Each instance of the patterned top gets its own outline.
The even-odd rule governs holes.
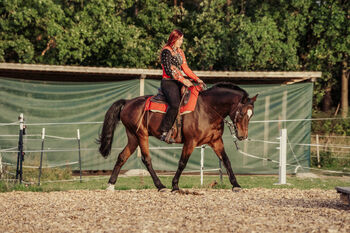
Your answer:
[[[163,70],[163,78],[168,79],[172,79],[177,80],[183,83],[184,79],[185,79],[180,71],[183,70],[186,75],[197,82],[198,78],[192,71],[188,66],[186,60],[185,56],[182,50],[179,47],[177,50],[173,50],[171,47],[167,46],[165,47],[164,47],[161,53],[161,62]]]

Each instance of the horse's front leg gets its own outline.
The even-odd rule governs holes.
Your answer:
[[[222,138],[210,143],[209,144],[212,148],[218,157],[223,163],[227,171],[229,178],[230,182],[233,186],[233,191],[235,188],[239,188],[241,187],[238,183],[236,178],[233,172],[231,165],[231,163],[225,151],[224,146],[222,139]]]
[[[179,161],[178,168],[174,177],[172,181],[172,191],[176,191],[179,190],[178,184],[180,176],[185,168],[189,158],[193,151],[195,147],[192,143],[190,144],[185,143],[183,147],[183,148],[180,160]]]

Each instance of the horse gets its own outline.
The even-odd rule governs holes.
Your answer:
[[[225,117],[229,116],[233,123],[237,140],[245,140],[248,136],[248,124],[254,113],[254,103],[258,95],[251,98],[245,90],[229,82],[219,82],[208,89],[200,92],[198,98],[196,107],[193,112],[182,115],[182,137],[177,139],[174,143],[182,143],[183,147],[177,170],[172,180],[172,191],[180,191],[178,185],[180,177],[195,147],[205,144],[209,145],[223,163],[226,169],[233,190],[241,188],[233,172],[230,161],[225,151],[222,137],[224,130],[224,125]],[[160,124],[165,114],[154,112],[149,112],[145,114],[144,109],[146,100],[151,96],[141,96],[129,100],[121,99],[113,103],[106,113],[103,124],[102,130],[97,141],[100,144],[99,151],[102,156],[106,158],[110,153],[115,129],[121,120],[125,128],[128,141],[125,147],[118,157],[108,183],[108,190],[113,190],[119,173],[122,167],[139,145],[141,152],[141,158],[152,178],[155,186],[160,191],[166,188],[161,182],[153,168],[150,155],[148,142],[150,135],[160,139],[161,134],[159,131]]]

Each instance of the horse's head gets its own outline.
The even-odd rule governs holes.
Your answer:
[[[248,124],[254,113],[254,102],[256,101],[258,94],[252,98],[248,98],[249,94],[243,89],[236,85],[232,83],[224,82],[219,82],[209,89],[204,91],[201,93],[211,104],[215,106],[216,116],[222,114],[224,119],[228,114],[234,125],[236,135],[239,140],[245,140],[248,136]]]
[[[247,138],[248,136],[248,124],[254,113],[254,102],[256,101],[258,94],[252,98],[248,98],[241,102],[234,108],[232,110],[229,115],[235,126],[236,135],[239,140],[243,140]]]

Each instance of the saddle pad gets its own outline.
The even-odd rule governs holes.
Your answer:
[[[188,88],[188,89],[190,93],[190,97],[186,105],[180,107],[180,114],[185,114],[194,111],[197,101],[199,93],[199,92],[195,86],[192,86]],[[168,106],[168,105],[164,103],[154,102],[150,99],[154,96],[150,97],[146,100],[145,109],[145,111],[150,111],[155,112],[166,113]]]

